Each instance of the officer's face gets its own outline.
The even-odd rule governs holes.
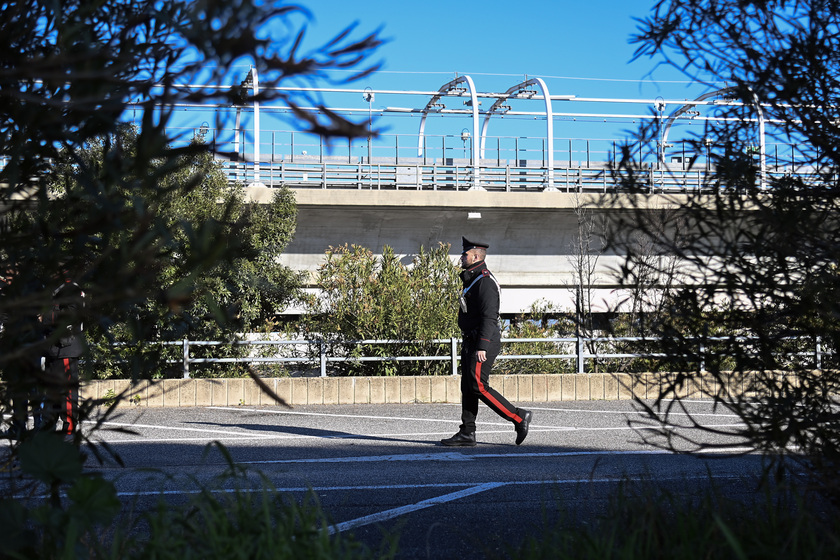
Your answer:
[[[460,262],[461,268],[465,269],[470,267],[474,263],[478,262],[479,258],[477,252],[473,250],[469,250],[462,253],[460,258]]]

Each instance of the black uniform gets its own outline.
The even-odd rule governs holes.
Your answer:
[[[34,308],[30,307],[23,311],[3,315],[0,319],[2,323],[0,330],[0,353],[9,354],[15,357],[6,361],[2,377],[11,396],[12,406],[11,427],[3,434],[16,439],[23,437],[26,432],[30,403],[35,410],[35,427],[39,428],[40,399],[39,379],[41,375],[41,347],[44,336],[41,322]],[[0,296],[12,300],[19,298],[23,301],[37,294],[44,287],[32,279],[26,279],[17,273],[15,280],[8,279],[0,291]]]
[[[59,418],[62,422],[61,432],[71,436],[78,428],[78,403],[79,379],[78,362],[84,350],[82,337],[84,301],[85,294],[77,284],[68,280],[53,292],[55,302],[52,312],[46,321],[49,327],[49,339],[52,343],[48,349],[46,359],[47,396],[43,422],[48,425],[56,423]]]
[[[463,285],[458,316],[458,325],[462,332],[461,367],[462,421],[458,434],[440,442],[449,446],[475,446],[476,419],[479,401],[483,402],[504,419],[515,424],[517,435],[516,443],[520,444],[527,435],[531,412],[514,406],[498,392],[489,385],[490,372],[501,347],[500,298],[500,286],[482,259],[460,273]],[[464,238],[464,252],[476,247],[487,248],[487,245],[470,242]],[[477,356],[477,351],[485,351],[486,361],[480,362]]]
[[[484,261],[480,261],[461,273],[464,291],[462,301],[466,302],[466,311],[459,309],[458,324],[463,336],[461,355],[461,364],[462,418],[461,431],[465,433],[474,433],[479,400],[483,402],[503,418],[517,424],[522,421],[520,411],[489,385],[489,376],[496,357],[499,355],[501,334],[499,320],[500,289],[496,280],[487,268]],[[485,350],[487,358],[485,362],[478,362],[476,356],[477,350]]]

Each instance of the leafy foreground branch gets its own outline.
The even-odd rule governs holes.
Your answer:
[[[290,495],[279,492],[261,474],[257,485],[253,483],[253,474],[236,465],[225,448],[217,445],[229,467],[214,481],[205,485],[193,480],[199,490],[181,505],[175,505],[161,496],[153,507],[140,514],[141,503],[121,504],[113,483],[95,475],[82,475],[81,464],[71,445],[52,434],[40,434],[20,446],[20,467],[31,479],[15,488],[17,495],[7,495],[0,499],[0,522],[5,536],[0,541],[0,558],[79,559],[237,559],[347,559],[394,558],[397,543],[395,538],[384,539],[380,550],[374,551],[343,533],[329,534],[330,523],[313,493],[309,493],[299,503]],[[52,463],[58,457],[67,461]],[[47,500],[43,495],[44,485],[47,489]]]
[[[224,446],[215,444],[228,463],[224,472],[212,482],[188,481],[198,490],[179,505],[162,496],[150,507],[140,499],[121,505],[113,483],[96,475],[81,474],[81,465],[73,462],[74,454],[66,454],[64,463],[46,463],[37,457],[61,457],[59,450],[42,456],[43,446],[73,447],[51,434],[43,434],[21,445],[20,466],[29,479],[27,488],[19,487],[0,501],[0,522],[5,536],[0,541],[0,558],[80,559],[293,559],[387,559],[399,557],[399,535],[382,531],[381,543],[358,542],[352,534],[330,532],[331,521],[313,492],[300,497],[277,491],[266,477],[235,464]],[[560,519],[520,543],[511,543],[503,557],[518,559],[730,559],[834,559],[840,557],[840,519],[834,506],[785,486],[757,493],[751,482],[726,480],[718,487],[713,483],[694,493],[664,489],[662,484],[645,481],[620,483],[601,516],[564,512],[559,502],[546,504],[546,516]],[[599,506],[587,500],[578,504],[586,511]],[[42,499],[46,484],[48,497]]]

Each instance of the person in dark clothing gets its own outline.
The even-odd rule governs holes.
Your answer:
[[[35,428],[40,427],[40,410],[41,400],[38,381],[42,373],[41,346],[43,339],[42,324],[37,311],[33,306],[16,305],[12,302],[26,301],[36,295],[43,286],[36,281],[31,274],[22,274],[15,268],[11,266],[5,269],[0,280],[0,297],[3,303],[0,315],[0,354],[4,355],[2,376],[6,393],[11,405],[11,420],[9,428],[2,432],[2,437],[13,439],[21,439],[26,435],[29,411],[31,404],[35,417]],[[16,309],[8,313],[6,309]]]
[[[498,283],[485,264],[485,260],[488,244],[470,241],[462,237],[463,251],[460,259],[463,287],[459,301],[458,324],[462,334],[461,363],[462,422],[457,434],[440,442],[446,446],[476,446],[475,432],[479,401],[483,402],[500,416],[514,424],[516,435],[515,444],[520,445],[527,436],[532,412],[513,405],[489,385],[490,372],[501,346],[501,325],[499,313],[501,291]]]
[[[59,431],[65,435],[73,435],[78,428],[79,373],[78,362],[84,350],[82,316],[84,308],[84,292],[79,285],[67,279],[53,293],[54,306],[49,317],[45,318],[47,329],[47,338],[50,344],[45,357],[45,370],[46,402],[43,415],[43,423],[45,428],[53,430],[59,419],[63,423]]]

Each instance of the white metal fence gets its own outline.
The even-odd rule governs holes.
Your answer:
[[[451,375],[458,374],[461,339],[453,337],[426,341],[396,340],[380,340],[336,341],[322,338],[287,340],[241,340],[232,342],[183,340],[161,344],[168,346],[177,346],[182,349],[181,358],[166,360],[170,364],[181,364],[184,378],[190,378],[190,366],[194,364],[216,364],[233,363],[256,364],[299,364],[313,368],[317,367],[322,377],[329,376],[329,365],[333,363],[361,362],[414,362],[431,361],[448,362]],[[660,346],[656,339],[640,337],[580,337],[554,338],[502,338],[502,351],[496,360],[565,360],[574,365],[574,372],[586,373],[588,364],[596,360],[609,369],[610,361],[634,359],[675,359],[673,356],[654,350]],[[791,343],[790,348],[780,350],[788,360],[813,369],[822,369],[824,358],[835,353],[827,348],[818,336],[816,339],[794,338],[785,339]],[[413,355],[357,356],[345,351],[337,356],[333,349],[337,346],[368,347],[398,344],[446,346],[448,352],[438,355]],[[747,346],[755,339],[748,337],[712,337],[696,342],[696,353],[681,358],[696,363],[698,370],[705,370],[705,360],[714,344],[726,342]],[[267,355],[252,351],[245,356],[227,357],[195,357],[190,350],[199,347],[246,347],[254,349],[261,347],[275,347]],[[550,345],[557,351],[520,354],[505,353],[505,346],[514,343]],[[635,346],[637,351],[628,351]]]

